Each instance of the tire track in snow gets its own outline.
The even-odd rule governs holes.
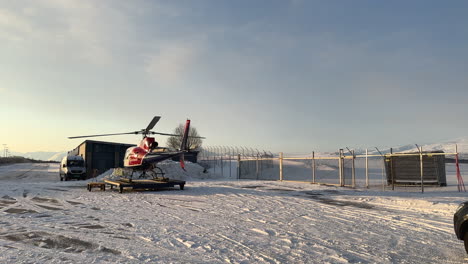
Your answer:
[[[242,212],[250,213],[256,207],[252,207],[252,209],[246,208],[246,206],[248,207],[250,206],[240,202],[237,206],[230,207],[228,210],[230,214],[225,214],[225,205],[229,203],[234,198],[226,196],[226,204],[224,200],[218,199],[216,204],[210,204],[210,211],[203,211],[204,215],[210,217],[209,215],[212,215],[212,217],[223,218],[227,222],[232,222],[233,218],[238,218],[233,222],[242,222],[246,220],[256,222],[263,224],[267,223],[267,221],[261,219],[249,218],[245,218]],[[245,233],[246,230],[237,229],[233,226],[229,226],[230,229],[234,229],[239,231],[231,231],[234,233],[238,233],[240,234]],[[268,229],[266,233],[273,236],[277,234],[274,230]],[[211,229],[198,225],[192,223],[194,222],[190,222],[191,224],[196,226],[204,230],[209,230]],[[253,248],[243,243],[241,243],[245,246],[249,248],[254,251],[259,251]],[[232,215],[233,212],[237,212],[241,213],[238,216]],[[183,219],[176,218],[181,221],[187,221]],[[271,258],[270,254],[263,254]],[[279,254],[280,256],[280,249],[278,249]],[[219,194],[215,196],[220,197]],[[255,227],[259,227],[256,224]],[[223,240],[227,240],[224,237]],[[171,214],[172,218],[174,216]],[[223,208],[218,207],[222,206]],[[281,238],[278,239],[281,240]]]
[[[363,215],[367,215],[367,218],[375,220],[384,220],[390,222],[390,224],[395,226],[395,229],[408,229],[413,230],[416,228],[422,228],[419,226],[415,225],[412,218],[404,218],[408,221],[401,219],[396,219],[394,215],[388,217],[386,216],[382,216],[382,213],[370,213],[369,209],[364,210],[356,208],[352,208],[351,210],[345,209],[348,206],[341,206],[323,205],[322,207],[327,209],[322,210],[328,220],[328,217],[336,219],[347,223],[348,225],[351,221],[353,223],[357,220],[361,220],[363,217]],[[430,233],[433,231],[437,231],[445,233],[448,230],[429,224],[425,227],[429,227],[433,230],[425,231]],[[327,213],[333,210],[335,211],[332,213]],[[378,235],[378,232],[374,232],[374,234]],[[283,204],[287,201],[283,201],[282,200]],[[344,216],[340,218],[339,216]],[[339,215],[338,218],[336,215]]]
[[[408,227],[411,229],[420,229],[430,233],[435,232],[447,233],[452,230],[449,228],[444,228],[435,226],[432,224],[427,223],[425,219],[419,216],[417,217],[408,217],[408,212],[404,212],[403,214],[394,214],[387,216],[380,211],[382,213],[375,213],[369,210],[363,211],[357,208],[352,210],[343,210],[341,215],[345,215],[353,217],[354,219],[358,219],[362,217],[362,214],[367,214],[365,215],[371,216],[375,219],[378,219],[388,221],[390,225],[401,227]],[[427,227],[427,229],[423,229],[421,226]],[[446,222],[442,224],[446,227]],[[431,222],[435,221],[429,220]]]
[[[246,256],[257,256],[261,256],[262,261],[267,261],[273,263],[277,263],[279,262],[267,254],[261,252],[242,243],[231,238],[230,240],[212,233],[210,227],[206,227],[194,223],[194,222],[170,213],[171,210],[178,210],[171,207],[178,206],[172,202],[176,201],[185,203],[189,200],[180,199],[166,199],[162,197],[157,197],[156,203],[154,200],[142,200],[142,202],[152,207],[161,207],[161,203],[166,205],[158,210],[158,215],[165,219],[175,219],[180,222],[180,226],[193,226],[200,230],[209,237],[215,238],[207,241],[217,241],[215,240],[224,241],[221,244],[228,242],[232,246],[226,246],[227,250],[232,247],[239,249],[236,251],[232,251],[232,256],[239,255],[238,259],[242,260]],[[173,245],[180,244],[187,248],[191,248],[198,245],[190,242],[190,238],[184,238],[184,235],[180,236],[180,234],[172,234],[175,238],[168,242]],[[211,211],[203,211],[203,215],[217,215],[215,211],[209,210]],[[191,233],[195,232],[198,233],[200,232],[193,229],[189,229]],[[190,209],[185,206],[180,206],[181,208]],[[240,247],[239,243],[245,245]],[[206,245],[202,247],[206,250]],[[172,203],[167,204],[168,200]],[[236,243],[231,242],[236,241]]]
[[[222,234],[213,234],[210,229],[194,223],[181,218],[175,215],[167,213],[163,213],[168,216],[176,219],[184,223],[198,228],[205,231],[208,235],[218,238],[231,243],[232,245],[246,250],[252,253],[254,253],[263,258],[267,261],[271,263],[282,263],[276,259],[256,249],[254,249],[248,246],[243,243]]]
[[[436,232],[446,236],[451,232],[451,229],[435,226],[434,224],[439,223],[444,226],[447,226],[447,223],[433,220],[424,221],[426,220],[419,215],[412,217],[407,217],[409,212],[404,212],[405,216],[403,218],[397,214],[386,215],[385,211],[372,212],[372,210],[367,209],[363,210],[363,209],[346,206],[337,206],[322,204],[319,207],[326,208],[320,211],[325,214],[325,220],[329,217],[334,218],[349,224],[349,221],[358,223],[364,219],[367,219],[375,221],[382,220],[386,221],[386,226],[390,225],[396,230],[414,230],[423,231],[432,234]],[[286,203],[291,205],[291,208],[298,203],[294,202],[290,202],[285,199],[281,202],[284,204]],[[380,232],[372,232],[377,236]],[[320,203],[312,200],[310,200],[315,203]],[[342,216],[344,217],[337,217],[337,215]],[[421,226],[417,224],[421,222]],[[329,226],[325,225],[326,229]]]
[[[281,237],[281,235],[288,235],[289,237],[293,236],[294,237],[297,233],[284,232],[280,226],[288,226],[292,219],[296,219],[300,216],[294,213],[290,213],[287,207],[292,210],[294,210],[293,208],[299,204],[290,202],[291,206],[290,208],[287,203],[285,206],[285,197],[286,199],[290,196],[278,195],[273,195],[277,198],[273,198],[269,196],[267,200],[264,196],[257,197],[259,196],[252,195],[249,198],[253,207],[258,209],[259,207],[258,204],[262,204],[260,208],[276,208],[273,210],[280,214],[271,217],[272,219],[268,219],[268,223],[274,225],[270,229],[272,228],[278,230],[282,230],[277,234],[279,241],[283,241],[288,238]],[[311,238],[303,236],[303,238],[296,241],[297,244],[306,244],[311,241]],[[257,220],[254,218],[250,218],[246,220],[257,222],[264,224],[267,222],[263,220]],[[282,248],[272,248],[273,251],[277,251],[280,255],[285,250]],[[299,254],[300,249],[291,249],[294,254]],[[245,206],[249,206],[244,204],[242,208],[240,207],[237,209],[244,209]],[[279,204],[283,208],[277,208]],[[308,255],[307,253],[303,253],[302,258],[304,255]],[[256,213],[261,214],[261,211]],[[328,249],[333,250],[332,247]]]
[[[382,213],[372,212],[370,210],[366,210],[355,208],[350,209],[345,206],[342,207],[323,204],[322,207],[327,208],[327,210],[323,210],[324,214],[326,215],[326,219],[331,216],[336,218],[336,215],[345,216],[341,220],[346,222],[351,216],[356,222],[354,223],[359,223],[359,220],[378,219],[387,221],[386,226],[395,226],[395,230],[416,230],[425,232],[432,236],[436,232],[446,237],[445,242],[451,244],[450,235],[447,235],[452,233],[451,229],[444,228],[440,228],[431,224],[424,223],[423,220],[418,214],[418,217],[404,217],[404,220],[400,219],[395,219],[395,215],[387,216],[383,216]],[[429,229],[425,229],[418,225],[419,222],[423,222],[422,225]],[[417,244],[425,241],[417,241],[417,238],[415,238]],[[406,237],[412,241],[413,237]],[[434,223],[434,220],[430,220],[431,223]],[[407,215],[407,212],[404,213]]]
[[[312,201],[322,204],[322,208],[324,206],[329,209],[338,208],[338,215],[342,215],[346,214],[355,218],[353,219],[359,219],[362,217],[360,214],[372,215],[374,217],[378,219],[394,222],[396,220],[400,223],[395,225],[402,226],[406,225],[413,227],[417,222],[433,231],[446,233],[447,232],[451,232],[452,228],[451,224],[449,223],[422,218],[419,214],[413,217],[408,217],[408,213],[412,213],[412,210],[403,210],[404,213],[400,214],[393,214],[388,217],[385,217],[384,213],[385,205],[379,208],[375,208],[378,210],[367,209],[363,209],[354,207],[350,210],[344,209],[350,206],[343,206],[329,205],[325,203],[321,203],[320,200],[310,199]],[[336,217],[336,214],[329,214],[327,216]],[[438,224],[446,227],[445,228],[433,225]],[[404,218],[399,220],[395,219],[395,217]],[[350,220],[342,218],[343,221],[348,221]],[[309,198],[308,196],[302,196],[305,198]],[[388,211],[393,212],[398,213],[398,211]],[[340,202],[340,199],[335,201]],[[326,213],[330,210],[326,210],[325,213]]]
[[[313,237],[309,237],[300,235],[294,232],[285,232],[290,237],[296,237],[296,244],[307,244],[311,242],[322,244],[322,248],[327,248],[332,252],[334,249],[334,247],[328,243],[318,241]],[[285,206],[285,200],[283,196],[279,196],[280,201],[276,200],[269,200],[265,201],[264,199],[259,199],[261,203],[270,203],[274,206],[278,204],[282,204],[282,206]],[[290,225],[291,221],[278,218],[274,218],[277,220],[282,220],[284,221],[276,221],[278,226],[285,225]],[[284,210],[283,218],[298,218],[294,214],[288,213],[290,211]],[[292,249],[291,254],[297,254],[301,255],[301,251],[300,249]],[[288,204],[291,205],[290,209],[292,209],[299,204],[292,202]],[[362,256],[358,254],[358,256],[362,259],[370,261],[371,259],[365,256]],[[284,217],[285,213],[288,217]],[[302,253],[303,254],[307,255],[307,253]],[[266,204],[265,207],[269,207]],[[318,252],[314,252],[314,254],[316,253]]]
[[[8,179],[24,179],[29,176],[25,174],[27,174],[32,171],[41,167],[43,167],[42,166],[35,164],[36,165],[32,165],[32,167],[24,171],[16,172],[16,174],[14,174],[8,177]],[[14,173],[12,170],[10,173]]]

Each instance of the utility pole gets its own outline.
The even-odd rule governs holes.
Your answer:
[[[3,144],[4,152],[3,150],[4,155],[2,156],[6,157],[7,149],[7,144]]]

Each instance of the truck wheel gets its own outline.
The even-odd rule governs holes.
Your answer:
[[[465,232],[464,237],[463,241],[464,240],[465,251],[468,253],[468,232]]]

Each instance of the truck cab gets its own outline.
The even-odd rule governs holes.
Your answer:
[[[59,172],[60,176],[60,181],[67,181],[71,179],[84,180],[86,179],[86,170],[85,163],[83,157],[79,156],[65,156],[62,160],[60,166]]]

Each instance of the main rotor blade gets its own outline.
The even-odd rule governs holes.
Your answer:
[[[175,136],[182,137],[182,135],[180,134],[174,134],[164,133],[151,131],[147,134],[155,134],[167,136]],[[205,137],[191,136],[187,136],[190,138],[198,138],[205,139]]]
[[[109,136],[117,135],[134,134],[139,134],[142,132],[140,131],[137,131],[133,132],[119,133],[107,134],[91,135],[84,136],[80,136],[68,137],[70,139],[81,138],[92,137]]]
[[[207,139],[205,137],[195,136],[187,136],[190,138],[194,138]]]
[[[154,134],[162,135],[167,136],[179,136],[181,135],[175,134],[163,133],[159,132],[149,131],[149,133]]]
[[[162,117],[158,116],[155,116],[149,124],[145,130],[146,133],[148,133],[156,124],[160,119]]]

